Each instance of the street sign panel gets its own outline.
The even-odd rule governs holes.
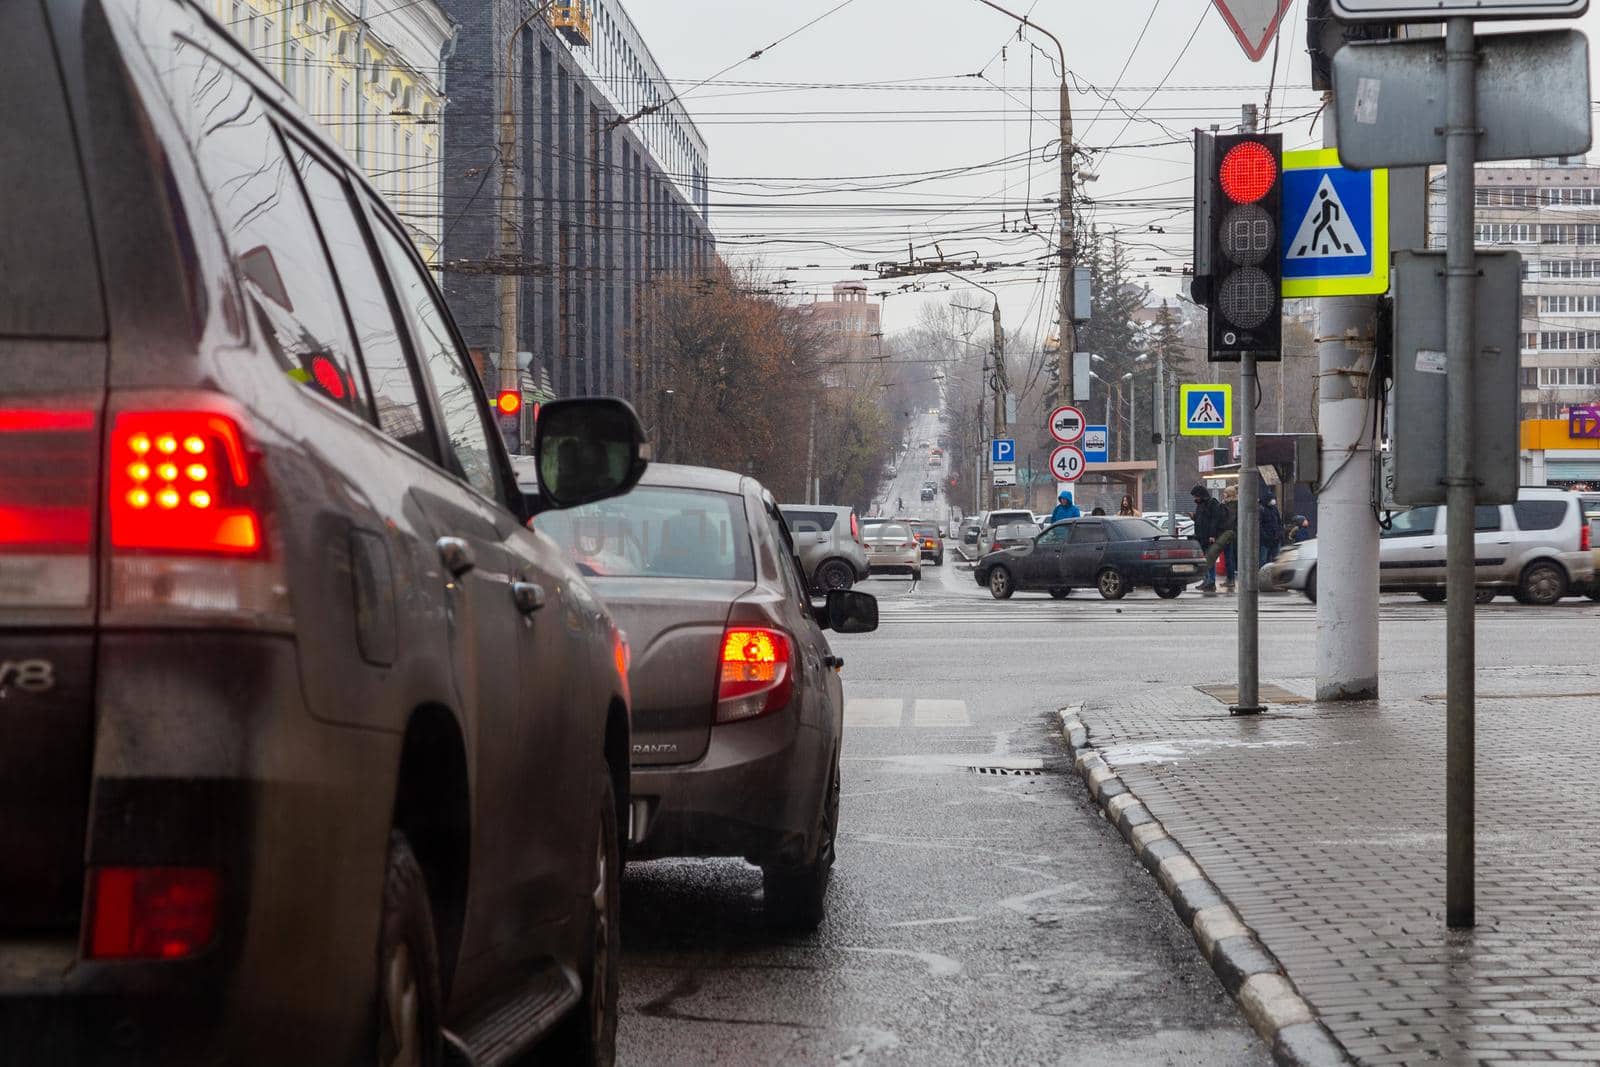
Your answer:
[[[1476,160],[1505,160],[1584,155],[1591,143],[1588,47],[1585,36],[1574,30],[1486,35],[1476,38]],[[1446,92],[1445,43],[1441,37],[1353,44],[1340,49],[1333,59],[1338,156],[1346,166],[1357,168],[1435,165],[1445,163]]]
[[[996,486],[1015,486],[1017,482],[1016,464],[1012,463],[1000,463],[993,465],[991,469],[992,479],[992,484]]]
[[[1092,425],[1087,427],[1082,438],[1081,448],[1088,463],[1106,463],[1108,459],[1108,444],[1109,440],[1108,427],[1104,425]]]
[[[1049,429],[1055,440],[1063,444],[1073,444],[1083,437],[1086,420],[1081,410],[1072,406],[1064,405],[1055,409],[1050,416]]]
[[[1256,62],[1263,58],[1277,31],[1280,21],[1294,0],[1213,0],[1214,5],[1250,60]]]
[[[1389,214],[1387,170],[1354,170],[1343,168],[1336,148],[1285,152],[1281,223],[1286,239],[1281,245],[1282,295],[1286,297],[1314,297],[1382,294],[1388,289],[1388,226]]]
[[[1333,16],[1348,21],[1439,22],[1453,16],[1463,16],[1475,19],[1494,19],[1573,18],[1585,13],[1589,0],[1332,0]]]
[[[991,444],[991,464],[1007,464],[1015,462],[1016,454],[1016,445],[1014,439],[992,439]]]
[[[1185,384],[1180,387],[1180,407],[1182,414],[1181,434],[1191,436],[1231,435],[1233,429],[1231,384]]]
[[[1085,472],[1086,462],[1083,452],[1074,445],[1060,445],[1051,454],[1049,464],[1052,473],[1058,482],[1074,482]]]
[[[1402,251],[1395,256],[1396,285],[1394,313],[1392,443],[1394,473],[1393,500],[1402,505],[1446,503],[1447,384],[1450,367],[1445,352],[1445,253]],[[1515,503],[1519,481],[1518,376],[1520,357],[1521,255],[1515,252],[1478,250],[1473,307],[1476,321],[1473,384],[1474,472],[1478,482],[1474,497],[1479,504]]]

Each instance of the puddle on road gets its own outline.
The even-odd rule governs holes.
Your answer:
[[[1131,766],[1175,762],[1193,755],[1204,749],[1267,749],[1306,746],[1308,742],[1295,740],[1241,741],[1229,739],[1189,739],[1177,742],[1148,742],[1114,746],[1102,750],[1102,757],[1113,766]]]

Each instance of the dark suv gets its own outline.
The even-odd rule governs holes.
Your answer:
[[[550,1037],[561,1063],[609,1060],[616,1019],[618,812],[626,811],[629,749],[627,646],[611,619],[555,545],[524,527],[536,512],[625,492],[643,472],[638,421],[620,400],[570,401],[545,407],[537,430],[542,492],[520,493],[455,326],[397,219],[252,58],[198,8],[178,0],[5,0],[0,30],[12,53],[0,69],[0,264],[8,288],[0,306],[0,980],[0,1061],[19,1064],[439,1064],[447,1050],[487,1063]]]

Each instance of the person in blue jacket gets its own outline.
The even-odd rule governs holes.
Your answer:
[[[1069,490],[1062,489],[1059,494],[1058,503],[1051,514],[1050,521],[1051,525],[1066,519],[1081,517],[1082,511],[1075,505],[1072,494]]]

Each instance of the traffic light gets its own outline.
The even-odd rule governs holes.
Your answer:
[[[1260,360],[1281,360],[1281,137],[1273,133],[1215,136],[1197,153],[1196,210],[1197,243],[1194,296],[1208,306],[1209,360],[1235,362],[1248,352]]]
[[[522,408],[522,398],[519,391],[511,390],[501,390],[498,395],[496,403],[497,410],[503,415],[516,415]]]

